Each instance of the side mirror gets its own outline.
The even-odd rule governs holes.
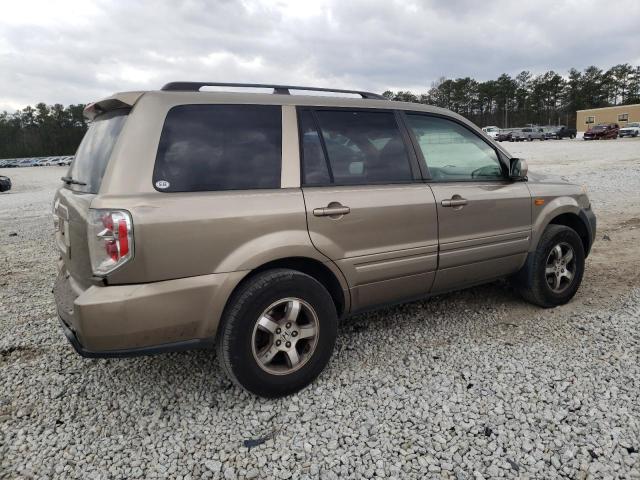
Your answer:
[[[528,172],[528,165],[525,159],[518,158],[510,158],[510,176],[511,180],[517,181],[522,180],[526,180]]]

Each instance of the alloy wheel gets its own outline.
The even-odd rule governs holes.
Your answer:
[[[556,294],[561,293],[567,289],[572,283],[575,276],[576,270],[575,253],[572,247],[566,242],[562,242],[555,245],[551,250],[547,258],[545,269],[545,278],[550,289]]]
[[[313,355],[317,345],[319,330],[319,324],[318,317],[314,309],[306,302],[298,298],[285,298],[275,302],[265,309],[256,322],[253,332],[251,342],[253,355],[260,368],[271,374],[280,375],[290,374],[305,365]]]

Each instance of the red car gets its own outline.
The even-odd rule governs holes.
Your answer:
[[[586,140],[614,139],[618,137],[619,128],[618,124],[600,124],[593,127],[584,133],[583,139]]]

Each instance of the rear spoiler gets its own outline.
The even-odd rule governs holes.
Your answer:
[[[134,91],[132,92],[123,92],[117,93],[109,97],[87,105],[83,110],[83,114],[86,119],[90,121],[100,114],[110,111],[122,108],[132,108],[138,100],[145,92],[143,91]]]

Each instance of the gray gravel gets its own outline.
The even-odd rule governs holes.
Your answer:
[[[9,171],[15,186],[11,194],[0,197],[0,478],[225,478],[514,478],[640,478],[640,279],[620,283],[604,301],[597,292],[608,289],[598,270],[584,280],[592,283],[571,304],[547,311],[523,303],[503,281],[493,284],[352,318],[341,325],[336,351],[327,371],[311,386],[295,396],[277,400],[261,400],[234,387],[220,372],[213,351],[187,352],[135,359],[89,360],[78,358],[59,331],[50,290],[56,272],[49,201],[61,169],[44,167]],[[599,181],[597,189],[608,188],[608,199],[639,178],[640,150],[624,185],[621,179]],[[518,146],[532,151],[539,146],[571,149],[569,141]],[[597,249],[587,268],[603,269]],[[633,216],[635,212],[623,211],[619,219],[607,218],[604,224]],[[567,175],[581,176],[578,165]],[[628,231],[631,240],[638,240],[637,231]]]

